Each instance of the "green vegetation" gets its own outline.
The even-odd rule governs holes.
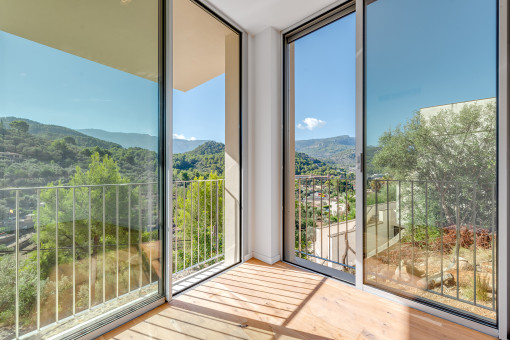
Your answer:
[[[197,178],[209,178],[209,175],[213,173],[222,178],[224,172],[225,150],[224,144],[212,141],[209,141],[188,152],[173,155],[173,174],[174,180],[183,180],[185,181]]]
[[[49,304],[52,298],[48,294],[54,292],[55,282],[55,263],[58,249],[58,260],[59,268],[64,268],[73,262],[73,253],[69,250],[75,248],[74,259],[76,263],[77,279],[76,288],[78,292],[77,309],[82,310],[88,308],[89,294],[88,272],[92,273],[91,300],[93,305],[100,303],[103,292],[102,279],[103,266],[108,267],[108,273],[115,272],[115,256],[111,253],[118,243],[123,253],[131,249],[133,255],[139,254],[138,243],[158,238],[157,231],[150,231],[144,228],[157,218],[157,206],[148,204],[148,199],[153,199],[154,189],[147,186],[123,186],[110,188],[100,186],[96,188],[58,189],[58,239],[56,231],[56,189],[42,189],[40,196],[41,205],[39,213],[36,209],[32,213],[41,220],[40,239],[41,249],[40,262],[42,306]],[[107,155],[101,156],[95,152],[90,159],[90,164],[85,172],[79,166],[68,182],[71,186],[107,184],[127,184],[129,180],[122,176],[116,162]],[[37,252],[32,252],[22,256],[20,263],[20,296],[23,300],[20,306],[20,315],[22,324],[30,324],[33,319],[37,291],[34,284],[37,280]],[[0,325],[12,323],[14,316],[14,289],[4,289],[0,298]],[[14,282],[14,256],[11,251],[0,257],[0,285],[7,287]],[[59,295],[68,296],[73,290],[68,271],[59,275]],[[120,270],[119,275],[119,283],[121,291],[126,291],[128,280],[132,281],[132,287],[139,283],[134,270],[131,279],[126,270]],[[106,287],[110,299],[115,289],[115,280],[108,280]],[[69,314],[71,305],[62,297],[63,302],[59,313]],[[22,197],[35,201],[34,192],[29,192]],[[107,258],[102,258],[103,244],[109,249]],[[138,268],[142,264],[139,256],[133,260]],[[116,210],[117,204],[121,209],[117,219]],[[32,242],[37,243],[36,235],[32,234]],[[126,262],[122,260],[121,267],[126,269]],[[48,183],[49,188],[55,183]],[[73,201],[75,210],[73,216]]]
[[[0,233],[7,237],[13,233],[16,217],[20,217],[19,300],[20,324],[23,329],[31,328],[35,324],[37,288],[37,265],[40,264],[41,312],[41,324],[54,323],[55,290],[58,290],[59,302],[58,311],[60,320],[72,313],[72,263],[76,264],[76,312],[87,309],[90,300],[92,306],[102,303],[103,294],[108,301],[116,296],[116,270],[118,269],[119,295],[124,294],[158,279],[155,268],[149,278],[149,269],[153,264],[149,260],[146,247],[150,239],[157,240],[159,236],[158,211],[158,186],[147,182],[158,182],[158,158],[156,152],[137,147],[124,148],[117,144],[101,140],[64,127],[42,124],[28,120],[11,117],[0,119],[0,187],[41,187],[39,197],[35,189],[18,191],[19,211],[15,211],[16,203],[16,191],[6,190],[0,192]],[[223,246],[223,187],[200,182],[176,190],[177,200],[176,223],[186,218],[188,225],[184,230],[175,229],[176,237],[184,240],[177,249],[176,270],[204,260]],[[184,154],[175,154],[174,171],[177,179],[218,179],[224,175],[225,146],[221,143],[207,142]],[[16,266],[12,242],[4,237],[0,250],[0,286],[5,288],[0,290],[0,326],[9,327],[15,322],[15,291],[13,287]],[[36,238],[34,226],[36,218],[40,223],[40,260],[35,250]],[[191,210],[191,202],[204,202],[199,211],[197,204]],[[67,185],[76,187],[72,189],[50,187]],[[218,201],[209,199],[216,194],[218,189]],[[184,252],[184,243],[193,248]],[[126,185],[129,183],[147,183],[142,185]],[[59,276],[55,277],[57,263]],[[117,245],[120,259],[117,261]]]
[[[311,198],[305,199],[306,195],[310,195],[314,193],[312,190],[311,180],[303,180],[299,189],[296,184],[296,191],[300,190],[301,205],[296,192],[295,209],[295,243],[296,249],[299,249],[299,231],[301,231],[301,249],[304,252],[312,246],[312,242],[315,242],[315,228],[317,228],[319,223],[327,224],[356,219],[356,208],[355,193],[351,180],[331,179],[322,182],[324,191],[330,195],[332,200],[332,206],[337,205],[340,209],[335,213],[332,207],[326,204],[322,204],[322,210],[320,206],[313,206]],[[321,201],[317,198],[317,202]],[[315,191],[317,193],[317,186]]]
[[[8,125],[12,128],[18,131],[18,133],[26,133],[28,132],[29,126],[27,122],[20,120],[16,120],[14,121],[13,121]]]
[[[398,186],[396,182],[381,180],[371,181],[369,183],[370,191],[366,193],[366,198],[365,198],[367,206],[374,205],[376,204],[376,191],[377,193],[377,204],[380,204],[388,202],[393,202],[397,200]]]
[[[120,173],[132,181],[137,181],[147,178],[156,178],[157,172],[157,153],[139,148],[133,148],[125,149],[116,144],[101,141],[66,128],[41,124],[26,120],[9,118],[3,118],[0,127],[0,187],[14,187],[43,186],[50,182],[60,182],[67,185],[77,166],[85,169],[90,162],[91,155],[97,153],[101,156],[108,155],[117,161]],[[10,121],[9,125],[4,123]]]
[[[311,157],[315,158],[333,167],[344,167],[350,169],[354,168],[355,164],[355,137],[345,136],[340,136],[320,139],[302,140],[295,141],[295,146],[296,152],[305,153]]]
[[[71,137],[75,140],[77,145],[84,147],[95,147],[97,146],[101,148],[108,149],[115,147],[120,147],[120,145],[115,143],[109,142],[96,138],[91,137],[75,130],[61,126],[46,124],[44,124],[27,119],[12,117],[2,117],[0,127],[5,128],[9,128],[12,121],[19,121],[27,123],[29,127],[27,132],[32,135],[46,139],[51,141],[67,137]]]
[[[462,183],[471,182],[473,178],[482,178],[488,181],[494,181],[496,174],[496,108],[494,104],[484,105],[465,105],[459,113],[455,113],[450,110],[442,110],[432,117],[425,118],[418,112],[405,125],[386,132],[380,137],[379,142],[380,149],[374,157],[373,161],[375,165],[384,169],[394,179],[415,179],[437,181],[453,181]]]
[[[402,239],[403,242],[417,242],[424,245],[423,247],[425,248],[427,242],[431,242],[436,240],[441,237],[441,232],[438,228],[421,225],[416,225],[413,229],[413,233],[409,232],[404,235]]]
[[[483,105],[465,105],[459,112],[443,110],[430,117],[424,117],[418,112],[405,125],[386,132],[379,139],[379,150],[373,157],[374,165],[382,169],[390,178],[406,181],[405,187],[401,188],[404,220],[410,220],[412,213],[409,208],[412,199],[414,206],[414,220],[417,225],[439,220],[441,215],[446,225],[465,224],[470,223],[475,213],[478,220],[487,225],[491,223],[492,205],[494,194],[493,186],[496,179],[496,106],[493,104]],[[473,204],[455,204],[455,202],[471,202],[476,194],[476,208],[473,210]],[[410,183],[411,180],[428,181]],[[429,205],[425,207],[425,194]]]
[[[174,224],[179,227],[174,229],[174,236],[176,239],[176,257],[174,257],[174,272],[179,271],[202,262],[210,258],[222,253],[223,246],[224,224],[223,198],[224,194],[223,182],[217,174],[211,173],[208,177],[213,181],[204,181],[204,177],[195,178],[196,181],[189,184],[185,187],[181,185],[174,188],[174,193],[176,200],[174,207]],[[209,260],[207,264],[203,264],[195,269],[197,270],[211,264]],[[212,261],[219,261],[223,258],[221,258]]]
[[[346,176],[346,170],[341,169],[337,169],[327,164],[304,153],[296,152],[295,155],[295,175],[319,175],[324,176],[328,175],[335,176]]]
[[[489,279],[487,276],[481,277],[483,276],[477,273],[476,282],[476,300],[479,301],[488,302],[492,300],[492,294],[491,296],[492,288],[489,281]],[[463,296],[464,294],[469,301],[474,301],[475,290],[472,284],[465,284],[462,286]]]

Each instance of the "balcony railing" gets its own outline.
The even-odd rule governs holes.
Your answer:
[[[0,337],[29,337],[35,335],[49,336],[73,327],[79,322],[93,317],[145,295],[156,292],[161,269],[160,262],[157,183],[127,183],[119,184],[9,188],[0,190],[0,201],[7,205],[8,212],[0,223],[0,258],[3,262],[2,275],[12,274],[12,291],[2,295],[0,305],[4,316],[0,325]],[[173,183],[173,278],[178,280],[207,267],[224,260],[224,179],[177,181]],[[5,292],[9,287],[1,287]],[[6,311],[13,314],[5,316]]]
[[[388,215],[372,220],[372,234],[367,229],[366,244],[373,244],[367,252],[367,279],[397,288],[404,286],[421,289],[428,294],[436,295],[492,312],[496,310],[496,200],[496,183],[466,183],[439,181],[408,181],[374,180],[369,195],[373,195],[376,212],[381,205],[387,205]],[[494,313],[487,313],[471,311],[490,318],[494,318]],[[382,237],[376,234],[382,233]]]
[[[296,179],[296,198],[297,202],[295,219],[296,225],[296,256],[324,265],[354,273],[355,253],[355,242],[354,238],[356,229],[355,214],[355,180],[318,176],[311,176]]]
[[[398,291],[433,299],[432,294],[440,297],[438,301],[490,319],[495,318],[496,304],[496,188],[495,183],[467,183],[419,181],[369,180],[365,200],[365,228],[357,232],[364,232],[365,280]],[[296,178],[296,239],[296,255],[320,264],[353,273],[356,253],[355,236],[356,229],[355,214],[355,180],[315,176]],[[447,303],[445,299],[455,300],[455,303]]]
[[[224,260],[225,243],[224,238],[224,179],[212,179],[210,180],[178,181],[173,182],[173,243],[173,276],[176,281],[184,278],[193,273]]]
[[[0,198],[8,210],[1,221],[0,250],[3,280],[12,280],[12,288],[2,287],[0,331],[3,337],[49,336],[65,330],[79,323],[143,296],[156,292],[160,273],[159,250],[158,200],[156,183],[127,183],[119,184],[9,188],[0,190]]]

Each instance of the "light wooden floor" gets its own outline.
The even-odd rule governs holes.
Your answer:
[[[100,340],[113,339],[392,339],[493,339],[488,336],[450,322],[355,289],[337,281],[304,271],[280,262],[271,266],[253,259],[174,299],[170,304],[164,305],[102,336]]]

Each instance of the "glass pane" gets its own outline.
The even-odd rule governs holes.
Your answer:
[[[175,0],[173,4],[173,68],[174,72],[173,107],[173,251],[171,258],[173,265],[173,290],[177,292],[197,282],[196,272],[210,268],[209,274],[239,261],[240,161],[239,139],[240,75],[240,35],[190,0]],[[199,280],[207,277],[200,275]]]
[[[23,335],[45,338],[62,332],[138,299],[157,294],[161,270],[159,260],[158,124],[159,117],[158,72],[158,1],[142,2],[126,1],[102,2],[38,1],[2,3],[0,10],[0,287],[0,337],[10,338]]]
[[[497,2],[468,0],[438,1],[378,0],[366,6],[366,171],[365,282],[409,297],[431,302],[492,322],[496,322],[496,246],[497,242],[496,209],[496,183],[497,35]]]
[[[355,13],[351,13],[289,44],[288,48],[289,62],[289,121],[294,123],[291,134],[291,145],[294,149],[290,161],[294,170],[291,174],[294,192],[288,191],[286,195],[294,195],[294,233],[286,235],[294,237],[293,248],[296,262],[344,278],[338,271],[349,274],[349,280],[354,280],[356,251],[355,238],[356,223],[355,218],[356,205],[355,196]]]

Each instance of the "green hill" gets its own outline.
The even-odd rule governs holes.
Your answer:
[[[225,145],[222,143],[217,142],[213,141],[209,141],[199,146],[193,150],[188,152],[189,155],[206,155],[223,154],[225,151]]]
[[[122,175],[134,181],[150,178],[156,178],[158,165],[156,153],[145,149],[137,148],[126,149],[117,144],[84,135],[74,130],[59,126],[42,124],[30,120],[7,117],[0,120],[3,124],[0,124],[0,187],[19,187],[42,186],[60,181],[65,184],[76,170],[76,167],[87,168],[92,154],[96,152],[102,156],[108,154],[117,162]],[[17,120],[22,120],[29,125],[28,131],[11,128],[8,124]]]
[[[322,139],[300,140],[295,141],[295,148],[296,152],[302,152],[325,163],[334,167],[338,167],[352,169],[355,167],[355,138],[346,135]]]
[[[333,167],[334,168],[344,168],[350,171],[354,171],[356,165],[355,148],[355,137],[354,137],[344,135],[335,137],[321,139],[299,140],[295,142],[295,148],[296,152],[304,153]],[[379,148],[374,146],[366,146],[366,151],[367,173],[376,173],[383,170],[375,168],[372,164],[372,158]]]
[[[219,177],[223,176],[224,172],[225,145],[219,142],[209,141],[199,146],[195,149],[186,153],[176,154],[173,155],[174,180],[190,180],[202,176],[206,178],[212,173],[216,173]]]
[[[329,175],[336,176],[345,175],[345,171],[337,169],[327,164],[304,153],[296,152],[295,155],[295,175]]]
[[[74,138],[76,145],[84,147],[96,147],[96,146],[107,149],[120,146],[119,144],[110,142],[96,138],[87,135],[72,129],[61,126],[44,124],[27,119],[14,117],[0,117],[0,121],[2,121],[5,128],[9,129],[9,125],[12,121],[19,120],[27,122],[29,126],[28,133],[51,140],[57,140],[69,136]]]
[[[158,147],[158,137],[147,134],[133,133],[111,132],[99,129],[78,129],[79,132],[91,137],[118,144],[125,148],[136,147],[147,149],[153,151],[157,151]]]

